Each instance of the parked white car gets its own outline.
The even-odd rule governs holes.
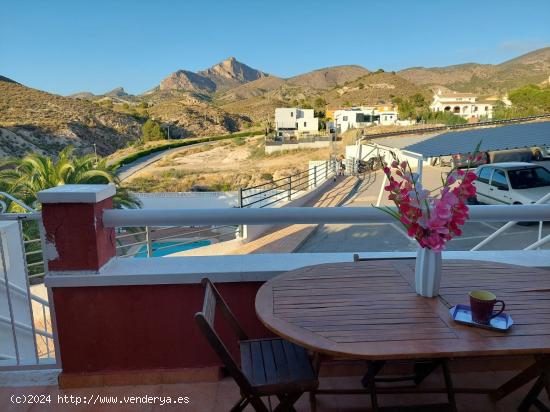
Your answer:
[[[502,204],[532,204],[550,192],[550,171],[539,165],[521,162],[507,162],[483,165],[476,169],[477,180],[473,182],[477,190],[476,199],[472,199],[479,203],[499,205]]]

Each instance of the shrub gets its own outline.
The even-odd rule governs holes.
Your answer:
[[[159,140],[166,139],[166,134],[159,123],[151,119],[147,119],[145,123],[142,126],[142,141],[154,141]]]

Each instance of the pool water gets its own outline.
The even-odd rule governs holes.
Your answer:
[[[183,251],[189,250],[209,245],[211,244],[211,240],[201,240],[195,242],[183,244],[180,242],[165,242],[159,243],[155,242],[152,244],[153,250],[153,257],[160,257]],[[138,252],[134,257],[139,258],[147,258],[147,245],[143,245]],[[162,247],[162,249],[158,250],[157,249]]]

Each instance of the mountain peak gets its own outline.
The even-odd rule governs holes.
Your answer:
[[[105,92],[105,96],[114,97],[120,97],[118,98],[128,97],[129,95],[124,89],[123,87],[116,87],[116,88],[106,93]]]
[[[185,70],[179,70],[171,74],[160,83],[160,90],[185,90],[211,93],[215,91],[226,90],[270,75],[239,62],[235,57],[231,56],[226,59],[205,70],[197,72],[193,72]]]
[[[0,75],[0,81],[5,82],[12,83],[16,83],[17,85],[17,82],[7,77]]]

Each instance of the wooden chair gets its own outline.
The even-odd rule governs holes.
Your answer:
[[[256,411],[263,412],[270,410],[266,406],[260,397],[269,396],[276,396],[280,401],[274,411],[294,411],[293,405],[301,396],[305,392],[315,390],[318,386],[318,379],[312,368],[306,349],[279,338],[257,339],[249,339],[217,289],[210,280],[205,278],[201,282],[205,288],[205,295],[202,311],[195,314],[197,324],[206,338],[225,366],[227,371],[233,378],[240,388],[242,397],[233,407],[230,411],[241,411],[250,403]],[[241,366],[238,365],[214,328],[214,321],[217,306],[239,341],[241,360]]]

